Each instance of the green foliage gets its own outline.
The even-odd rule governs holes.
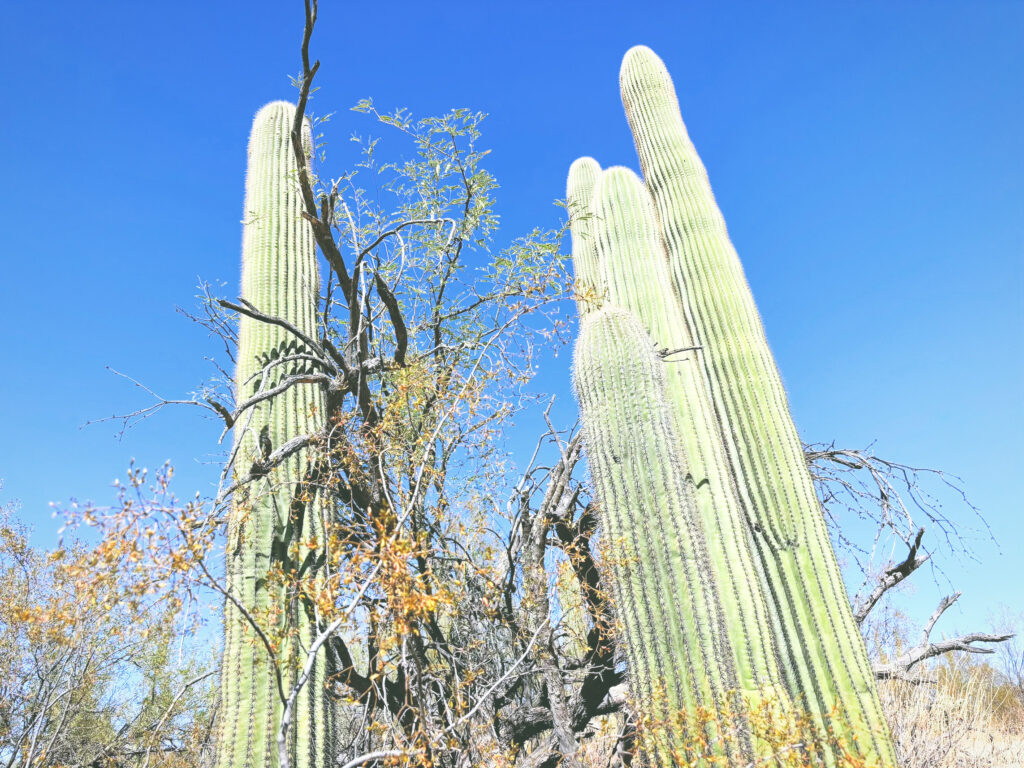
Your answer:
[[[79,563],[87,558],[87,548],[70,542],[52,554],[31,547],[28,530],[8,512],[0,510],[0,763],[18,768],[104,764],[150,766],[154,768],[189,768],[201,764],[214,711],[209,660],[192,657],[193,643],[183,635],[180,617],[174,606],[122,599],[124,586],[117,578],[91,585],[83,585]]]

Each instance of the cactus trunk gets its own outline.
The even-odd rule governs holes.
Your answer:
[[[729,717],[737,681],[721,607],[691,489],[682,472],[683,450],[666,395],[664,368],[645,329],[631,313],[613,307],[589,314],[583,321],[575,359],[575,377],[592,477],[602,505],[602,516],[619,617],[624,627],[631,689],[635,698],[642,703],[645,750],[661,765],[698,764],[716,755],[717,764],[746,764],[750,757],[749,734]]]
[[[309,574],[301,575],[302,564],[316,560],[311,550],[324,542],[324,506],[308,481],[312,458],[305,448],[236,492],[229,520],[226,586],[241,608],[229,599],[226,606],[219,731],[216,758],[216,768],[267,768],[280,765],[277,740],[284,706],[276,675],[287,696],[303,660],[300,649],[310,645],[316,629],[298,580],[310,581]],[[242,298],[262,313],[283,319],[310,337],[315,337],[319,283],[313,236],[303,218],[290,135],[295,106],[276,101],[262,108],[255,118],[249,145],[243,235]],[[324,395],[317,384],[298,384],[242,413],[235,427],[235,477],[243,477],[291,439],[318,432],[324,420]],[[243,316],[240,321],[235,399],[240,403],[301,371],[303,362],[274,362],[302,351],[300,342],[285,328]],[[332,759],[333,709],[326,690],[328,667],[323,651],[294,705],[286,752],[293,768],[329,765]],[[250,623],[257,622],[276,651],[273,659]]]

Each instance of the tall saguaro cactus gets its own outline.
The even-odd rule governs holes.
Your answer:
[[[570,172],[568,198],[574,213],[573,245],[583,313],[604,301],[632,310],[659,347],[685,351],[666,357],[668,392],[686,458],[685,470],[692,479],[713,577],[719,583],[725,622],[741,690],[755,694],[783,682],[794,706],[804,708],[823,736],[815,750],[827,765],[843,765],[848,757],[880,766],[897,765],[863,642],[859,635],[779,376],[752,297],[700,161],[683,125],[672,83],[661,61],[646,47],[629,50],[621,71],[622,97],[638,149],[646,185],[624,168],[603,171],[588,157],[576,162]],[[599,492],[610,517],[617,502]]]
[[[314,619],[297,582],[314,559],[309,548],[324,540],[323,508],[307,481],[312,457],[303,449],[262,473],[249,470],[266,465],[273,452],[295,438],[315,433],[324,420],[324,394],[317,385],[298,383],[242,412],[235,427],[235,475],[259,477],[235,492],[229,524],[226,576],[229,599],[226,608],[217,768],[267,768],[280,765],[278,738],[284,705],[315,632]],[[295,107],[287,102],[274,102],[263,107],[255,117],[249,145],[243,235],[242,298],[262,314],[279,318],[311,338],[315,337],[319,279],[312,232],[303,219],[290,134]],[[242,404],[301,370],[301,345],[293,333],[282,326],[242,316],[240,323],[235,398]],[[288,762],[296,768],[330,765],[333,734],[333,709],[326,692],[327,662],[321,658],[313,665],[311,675],[295,699],[285,749]]]

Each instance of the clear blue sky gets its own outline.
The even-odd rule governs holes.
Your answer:
[[[751,282],[804,438],[861,447],[873,441],[884,456],[960,473],[1003,546],[977,541],[980,563],[947,563],[955,584],[967,593],[946,627],[978,627],[1000,601],[1023,610],[1018,585],[1024,581],[1021,511],[1024,359],[1024,3],[971,2],[744,3],[642,2],[477,3],[324,2],[313,48],[323,64],[314,110],[339,112],[328,126],[330,169],[339,170],[350,160],[347,136],[368,126],[347,108],[364,96],[425,115],[464,105],[491,114],[484,125],[506,235],[557,223],[566,170],[576,156],[592,154],[604,165],[637,165],[617,93],[618,63],[627,47],[644,42],[664,57]],[[5,234],[0,300],[4,332],[0,402],[2,499],[19,498],[42,536],[50,526],[48,502],[77,498],[106,502],[131,457],[151,467],[171,458],[179,469],[179,493],[209,489],[217,426],[189,412],[164,413],[116,441],[112,424],[80,430],[82,422],[146,403],[146,397],[104,370],[107,364],[145,381],[169,398],[193,389],[211,372],[201,358],[217,351],[201,330],[175,314],[174,305],[190,306],[198,277],[237,286],[246,137],[254,110],[269,100],[294,97],[287,76],[297,71],[302,18],[301,0],[233,2],[8,2],[0,12],[0,72],[4,88],[0,138],[0,210]],[[546,367],[541,384],[561,396],[563,421],[571,421],[566,354]],[[915,612],[928,614],[939,593],[922,574]]]

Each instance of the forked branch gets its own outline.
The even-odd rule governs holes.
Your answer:
[[[923,661],[944,654],[956,651],[978,654],[991,654],[995,652],[993,648],[975,645],[975,643],[1001,643],[1013,638],[1013,634],[972,633],[949,639],[936,642],[930,642],[931,633],[936,623],[946,610],[958,600],[962,593],[958,592],[942,599],[923,630],[920,642],[886,663],[876,663],[873,668],[877,679],[897,679],[921,683],[920,679],[911,678],[909,673],[912,668]]]

